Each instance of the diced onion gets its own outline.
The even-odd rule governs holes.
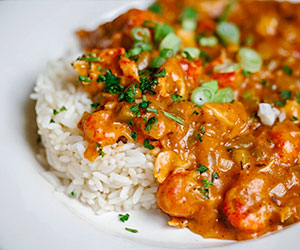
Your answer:
[[[276,118],[278,117],[280,113],[276,108],[272,108],[272,107],[270,104],[266,103],[260,103],[259,106],[258,116],[263,124],[268,126],[272,126],[275,122]]]
[[[217,26],[216,31],[218,35],[225,44],[239,44],[240,40],[240,32],[238,27],[234,24],[229,22],[223,21],[224,22],[220,22]]]
[[[248,48],[241,48],[238,53],[239,58],[241,67],[245,70],[249,72],[254,73],[259,71],[262,65],[263,61],[261,56],[255,50]]]

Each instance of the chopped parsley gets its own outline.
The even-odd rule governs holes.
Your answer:
[[[86,53],[80,57],[77,58],[77,60],[81,60],[89,62],[100,62],[100,58],[95,55],[94,53]]]
[[[165,111],[162,111],[164,115],[170,119],[171,119],[179,123],[179,124],[183,124],[184,120],[182,120],[182,119],[171,114]]]
[[[200,128],[201,134],[204,135],[205,133],[205,127],[201,125]]]
[[[148,107],[151,103],[152,102],[143,100],[139,105],[140,108],[144,109]]]
[[[94,149],[95,148],[99,149],[97,150],[99,154],[99,156],[104,157],[105,153],[102,151],[101,146],[98,142],[94,145]]]
[[[230,147],[232,148],[227,148],[228,153],[229,152],[232,152],[234,149],[234,147]]]
[[[193,115],[196,114],[194,115],[199,115],[199,112],[195,111],[191,114]]]
[[[197,136],[200,142],[202,143],[203,141],[201,134],[198,133]]]
[[[208,180],[205,178],[201,180],[204,185],[203,184],[203,188],[205,188],[210,187],[214,184]]]
[[[54,123],[56,122],[52,119],[51,118],[50,123]]]
[[[127,212],[125,215],[121,214],[119,214],[119,220],[124,223],[124,222],[128,220],[130,216]]]
[[[132,120],[131,120],[127,122],[129,124],[127,125],[133,126],[134,125]]]
[[[56,115],[63,111],[66,111],[67,109],[64,105],[63,107],[58,110],[60,111],[58,111],[55,109],[53,109],[53,114]]]
[[[273,141],[269,139],[266,140],[271,144],[273,144]]]
[[[137,133],[135,132],[131,132],[131,136],[135,142],[137,139]]]
[[[138,233],[138,230],[137,229],[133,229],[125,227],[125,230],[130,232],[133,233]]]
[[[71,193],[71,197],[72,195],[75,199],[76,197],[76,193],[72,191]]]
[[[153,79],[151,80],[147,77],[144,77],[140,78],[140,85],[139,87],[141,91],[143,94],[147,92],[145,91],[148,91],[153,94],[157,94],[156,93],[153,89],[155,85],[158,85],[158,83],[157,79]]]
[[[282,107],[285,106],[287,100],[290,99],[291,99],[291,95],[292,95],[291,91],[287,90],[284,90],[280,91],[280,100],[276,100],[274,103],[275,107],[276,106]]]
[[[179,102],[182,97],[182,96],[177,94],[173,94],[171,95],[173,102]]]
[[[151,70],[147,69],[142,69],[144,70],[139,70],[138,72],[139,76],[145,76],[150,74],[151,72]]]
[[[290,75],[294,72],[293,71],[288,65],[284,65],[283,68],[283,72],[284,70],[285,74]]]
[[[97,83],[98,82],[104,82],[105,84],[104,92],[107,92],[112,94],[121,93],[124,89],[124,88],[121,84],[121,78],[117,77],[118,76],[113,75],[111,70],[107,70],[105,75],[98,75]]]
[[[264,87],[265,85],[266,87],[267,81],[263,79],[261,82],[261,83]]]
[[[282,107],[285,105],[282,101],[278,100],[277,99],[274,103],[275,106]]]
[[[145,148],[146,148],[151,150],[155,148],[154,146],[150,144],[149,139],[145,139],[143,144]]]
[[[90,82],[92,81],[85,76],[79,75],[79,81],[84,82]]]
[[[134,115],[135,113],[136,117],[140,117],[141,115],[138,107],[136,104],[134,105],[131,107],[130,106],[130,110]]]
[[[166,75],[166,71],[164,67],[162,70],[155,74],[154,73],[154,77],[165,77]]]
[[[150,133],[153,125],[155,125],[157,122],[157,118],[155,117],[150,117],[145,126],[145,130],[149,132],[147,133]]]
[[[293,122],[298,120],[298,118],[294,116],[289,120]]]
[[[209,169],[207,167],[201,164],[199,164],[197,165],[200,167],[195,170],[201,173],[199,174],[201,174],[207,171]]]
[[[102,158],[106,155],[105,154],[101,148],[98,149],[99,156],[101,156]]]
[[[153,3],[149,8],[149,10],[157,14],[161,14],[162,13],[162,9],[159,3]]]
[[[210,182],[214,183],[212,182],[219,177],[218,173],[214,171],[212,175],[212,181]]]
[[[131,86],[133,87],[130,87],[125,91],[121,93],[118,99],[119,101],[122,100],[127,101],[125,102],[131,103],[135,102],[135,96],[136,86]]]
[[[100,104],[98,103],[92,103],[91,106],[91,108],[96,109],[98,108]]]
[[[280,91],[280,97],[284,100],[292,99],[291,98],[291,91],[287,90],[284,90]]]

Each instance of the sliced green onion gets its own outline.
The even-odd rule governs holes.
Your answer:
[[[216,45],[217,45],[218,41],[218,39],[214,36],[210,36],[212,37],[200,37],[198,41],[201,46],[212,47]]]
[[[226,64],[222,64],[214,66],[214,69],[213,69],[215,73],[230,73],[238,71],[240,67],[239,64],[235,63],[224,63]]]
[[[183,52],[187,52],[192,58],[199,58],[200,54],[200,50],[198,48],[190,47],[185,47],[183,50]],[[183,56],[185,56],[184,53]]]
[[[201,87],[204,88],[209,88],[213,90],[214,92],[215,93],[218,89],[218,82],[215,80],[211,81],[202,83]]]
[[[140,27],[136,27],[131,30],[132,37],[136,40],[134,41],[143,41],[148,42],[148,36],[147,32],[144,28]]]
[[[162,111],[164,115],[170,119],[171,119],[181,124],[183,124],[184,121],[180,118],[173,115],[165,111]]]
[[[260,70],[261,67],[263,62],[262,58],[255,50],[248,48],[241,48],[238,53],[241,67],[245,70],[249,72],[254,73]]]
[[[169,33],[161,42],[159,46],[159,50],[161,51],[166,48],[168,49],[172,49],[174,53],[174,55],[177,54],[178,51],[180,47],[182,42],[180,38],[173,33]]]
[[[204,104],[208,102],[212,102],[214,98],[215,92],[213,89],[209,88],[197,87],[199,88],[194,89],[191,96],[191,101],[196,104],[196,105],[200,107],[204,105]]]
[[[158,43],[159,42],[165,37],[169,34],[172,33],[174,33],[174,29],[170,26],[169,25],[164,23],[165,24],[156,24],[155,28],[154,29],[154,41]]]
[[[214,99],[213,101],[218,103],[222,103],[231,102],[234,100],[233,96],[233,92],[231,88],[225,88],[223,89],[219,89],[221,90],[217,91],[216,96],[215,94]]]
[[[235,5],[236,5],[238,0],[230,0],[226,7],[225,8],[221,16],[220,15],[219,21],[223,21],[227,20],[230,14],[230,13]]]
[[[137,48],[133,48],[129,50],[126,54],[126,57],[132,57],[140,54],[143,50],[141,47],[135,47]]]
[[[133,48],[138,48],[138,47],[142,49],[142,51],[151,51],[152,49],[152,45],[148,43],[145,43],[141,41],[138,41],[134,43]]]
[[[197,20],[191,19],[184,19],[182,22],[182,26],[184,30],[193,31],[196,29],[197,24]]]
[[[166,61],[166,58],[160,56],[155,58],[152,60],[150,67],[151,66],[153,68],[158,68],[162,66]]]
[[[174,53],[172,49],[168,49],[167,48],[163,49],[160,53],[160,56],[166,58],[166,59],[171,58],[174,54]]]
[[[182,26],[185,30],[194,31],[196,29],[197,21],[197,17],[198,15],[196,10],[191,7],[187,7],[183,12],[180,17],[180,19]]]
[[[231,44],[239,44],[240,40],[240,33],[239,29],[235,24],[223,21],[224,22],[220,22],[217,26],[216,31],[218,35],[221,39],[226,45]]]

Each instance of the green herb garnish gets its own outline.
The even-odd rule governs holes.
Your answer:
[[[225,149],[229,152],[232,152],[234,149],[234,147],[230,148]]]
[[[154,73],[154,77],[165,77],[166,75],[166,71],[164,67],[162,70],[155,74]]]
[[[50,123],[54,123],[56,122],[52,119],[51,118]]]
[[[199,174],[201,174],[207,171],[209,169],[207,167],[201,164],[199,164],[197,165],[200,167],[195,170],[201,173]]]
[[[298,118],[294,116],[289,120],[293,122],[298,120]]]
[[[137,139],[137,133],[135,132],[131,132],[131,136],[135,142]]]
[[[97,83],[98,82],[104,82],[105,84],[104,92],[107,92],[113,94],[120,93],[122,92],[124,88],[121,84],[121,78],[117,77],[118,76],[113,75],[111,70],[107,70],[106,74],[104,75],[98,75]]]
[[[173,102],[179,102],[182,97],[182,96],[177,94],[173,94],[171,95]]]
[[[149,139],[145,139],[143,144],[145,148],[150,149],[151,150],[155,148],[152,144],[151,146]]]
[[[137,229],[133,229],[125,227],[125,230],[130,232],[133,233],[138,233],[138,230]]]
[[[134,105],[131,107],[130,106],[130,110],[134,115],[135,113],[136,117],[140,117],[141,115],[138,107],[136,104]]]
[[[80,75],[79,76],[79,81],[84,82],[90,82],[93,81],[84,76]]]
[[[98,108],[100,104],[98,103],[92,103],[91,106],[91,108],[96,109]]]
[[[119,220],[124,223],[124,222],[128,220],[130,216],[127,212],[125,215],[121,214],[117,215],[119,216]]]
[[[150,133],[153,125],[155,125],[157,122],[157,118],[155,117],[151,117],[147,122],[145,126],[145,130],[149,132],[147,133]]]
[[[212,175],[212,182],[211,180],[212,184],[214,180],[218,178],[219,178],[219,177],[218,173],[214,171]]]
[[[183,124],[184,121],[180,118],[173,115],[165,111],[162,111],[164,115],[170,119],[171,119],[181,124]]]
[[[288,75],[290,75],[294,72],[293,71],[288,65],[284,65],[283,68],[284,72]]]

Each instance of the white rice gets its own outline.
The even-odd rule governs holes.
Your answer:
[[[104,158],[99,157],[92,163],[84,158],[84,152],[88,144],[84,139],[82,131],[76,127],[84,111],[91,111],[90,105],[92,101],[76,81],[77,77],[75,70],[70,65],[71,59],[65,58],[49,64],[44,72],[39,77],[31,97],[37,101],[36,107],[38,131],[45,149],[47,160],[50,166],[47,179],[56,186],[56,190],[64,192],[68,195],[74,194],[77,199],[89,206],[98,214],[102,214],[107,211],[125,211],[143,208],[149,209],[156,207],[155,195],[157,188],[153,175],[154,157],[149,151],[139,144],[131,143],[123,144],[122,142],[102,148],[105,154]],[[53,109],[59,110],[64,105],[68,109],[54,116]],[[49,123],[52,118],[56,123]],[[39,155],[39,159],[43,158]]]

